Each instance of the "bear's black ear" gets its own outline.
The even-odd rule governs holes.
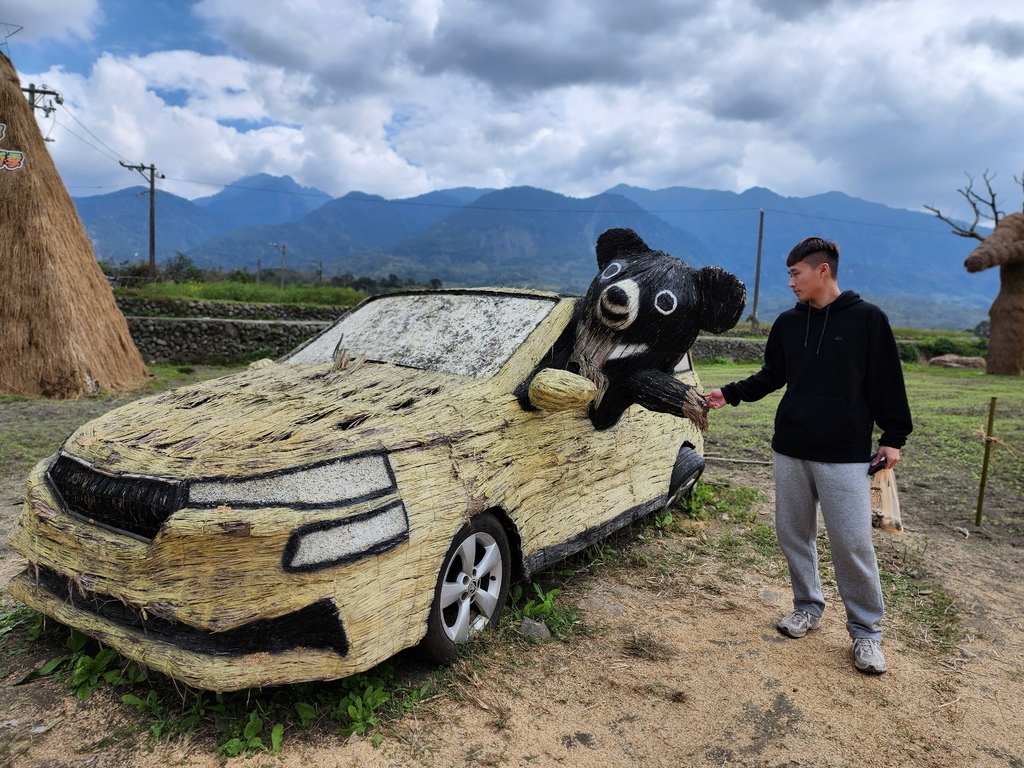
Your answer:
[[[745,286],[736,276],[717,267],[708,266],[696,271],[695,282],[701,297],[701,329],[713,333],[721,333],[734,327],[742,315],[746,302]]]
[[[596,248],[596,253],[599,271],[603,271],[606,266],[617,257],[648,252],[649,248],[639,235],[631,229],[625,228],[614,228],[606,231],[598,237]]]

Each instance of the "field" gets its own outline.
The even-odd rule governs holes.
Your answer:
[[[1024,381],[908,364],[906,372],[915,426],[898,473],[906,532],[898,537],[875,533],[888,609],[885,646],[891,672],[877,679],[857,674],[850,663],[842,611],[829,574],[827,539],[819,539],[829,607],[821,630],[797,642],[777,635],[772,623],[789,608],[787,573],[773,536],[769,438],[776,398],[713,413],[707,442],[708,470],[691,506],[662,513],[612,537],[521,588],[499,630],[468,648],[462,662],[436,671],[406,654],[368,674],[344,681],[222,696],[200,693],[140,671],[59,626],[45,625],[0,592],[0,766],[27,766],[467,766],[472,765],[691,766],[1024,766],[1019,724],[1024,712],[1024,434]],[[6,545],[30,466],[53,451],[74,427],[124,401],[118,397],[61,402],[0,399],[0,588],[21,565]],[[996,398],[993,445],[980,526],[975,524],[990,400]],[[723,363],[699,367],[708,389],[748,375],[756,366]],[[515,631],[524,616],[545,621],[555,636],[549,641],[528,640]],[[153,388],[224,371],[160,368]]]

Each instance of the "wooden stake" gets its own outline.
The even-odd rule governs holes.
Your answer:
[[[983,501],[984,497],[991,452],[993,434],[995,410],[997,398],[993,396],[990,401],[988,424],[985,436],[985,444],[983,464],[976,515],[976,526],[980,526],[982,515]]]

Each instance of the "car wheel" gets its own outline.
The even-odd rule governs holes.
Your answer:
[[[452,663],[458,656],[458,645],[467,641],[476,633],[497,623],[505,607],[511,574],[510,550],[506,533],[498,520],[488,512],[473,517],[456,535],[445,557],[438,577],[428,621],[427,633],[420,645],[426,656],[438,663]]]
[[[705,467],[705,459],[691,447],[684,445],[679,450],[672,472],[667,506],[689,499],[698,480],[701,476]]]

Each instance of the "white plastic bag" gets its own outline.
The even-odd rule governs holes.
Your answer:
[[[903,530],[900,508],[894,474],[894,470],[886,468],[877,472],[872,476],[871,489],[872,526],[893,534],[901,534]]]

